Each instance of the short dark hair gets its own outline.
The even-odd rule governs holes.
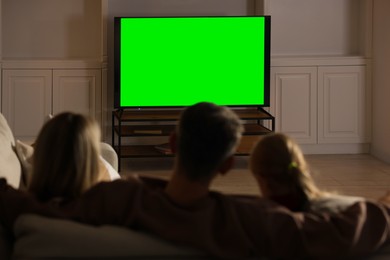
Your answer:
[[[241,121],[235,112],[226,107],[216,105],[212,103],[202,102],[189,107],[182,112],[177,131],[177,157],[181,167],[184,168],[188,178],[195,180],[205,180],[209,179],[221,163],[234,153],[240,140],[243,128]]]

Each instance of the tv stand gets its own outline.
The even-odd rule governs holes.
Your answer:
[[[151,137],[165,137],[165,142],[168,142],[168,137],[174,130],[182,110],[178,109],[168,110],[150,110],[148,109],[142,110],[119,109],[112,112],[112,144],[118,155],[119,160],[118,165],[119,172],[121,168],[121,158],[154,157],[174,156],[167,148],[162,145],[164,142],[160,142],[152,144],[123,144],[123,138],[141,139]],[[250,152],[254,143],[258,140],[260,136],[274,131],[275,127],[275,121],[274,117],[262,108],[238,108],[234,110],[244,122],[244,133],[240,144],[235,155],[248,155]]]

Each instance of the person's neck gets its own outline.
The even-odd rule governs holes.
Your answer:
[[[208,196],[209,192],[209,182],[194,181],[190,180],[182,173],[178,171],[174,171],[172,176],[165,189],[165,192],[171,200],[180,205],[188,205]]]

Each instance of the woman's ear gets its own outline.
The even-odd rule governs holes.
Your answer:
[[[220,174],[225,175],[228,171],[232,169],[234,164],[234,155],[232,155],[228,157],[221,165],[219,170]]]
[[[177,136],[176,132],[172,132],[169,139],[170,148],[173,154],[176,153],[176,144]]]

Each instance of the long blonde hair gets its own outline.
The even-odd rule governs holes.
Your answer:
[[[56,116],[47,122],[41,130],[36,141],[33,158],[33,167],[31,179],[27,189],[42,201],[46,201],[56,197],[66,199],[70,199],[78,196],[98,181],[99,177],[100,135],[100,131],[96,122],[90,118],[86,117],[82,115],[69,112],[64,112]]]
[[[302,206],[309,200],[320,197],[324,194],[316,185],[311,175],[308,164],[299,146],[290,138],[283,134],[277,133],[267,135],[261,138],[255,146],[252,152],[250,160],[250,168],[266,196],[289,194],[297,198]]]

